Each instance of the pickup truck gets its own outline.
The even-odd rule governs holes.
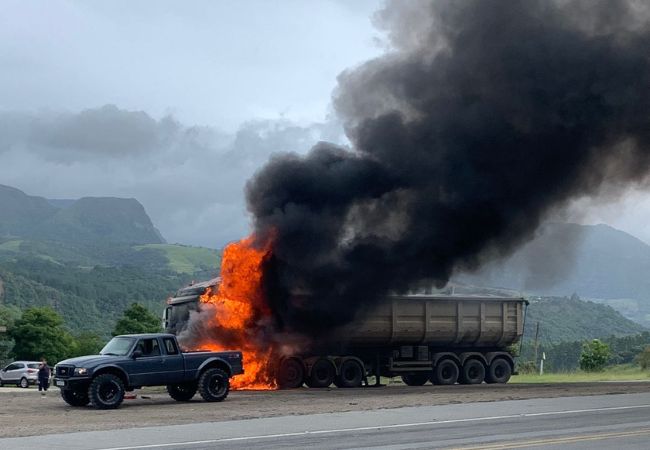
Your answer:
[[[242,353],[238,351],[212,352],[182,352],[174,335],[170,334],[156,333],[154,334],[137,334],[116,336],[108,342],[98,355],[77,357],[59,362],[55,367],[54,385],[60,388],[62,397],[70,406],[85,406],[89,403],[99,409],[111,409],[119,407],[124,398],[125,392],[144,386],[166,386],[170,396],[177,401],[189,401],[198,391],[203,399],[210,402],[223,401],[228,395],[230,377],[243,373]]]

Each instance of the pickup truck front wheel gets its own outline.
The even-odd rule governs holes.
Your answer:
[[[223,371],[216,368],[208,369],[200,376],[198,385],[199,393],[205,401],[212,402],[219,402],[224,400],[227,396],[229,392],[229,376]]]
[[[93,379],[90,385],[88,392],[90,400],[95,408],[100,409],[113,409],[119,407],[124,398],[125,391],[123,382],[120,378],[112,374],[102,374]]]
[[[90,401],[87,391],[83,390],[78,390],[66,389],[61,391],[61,395],[64,401],[71,406],[76,407],[82,407],[87,405]]]
[[[198,388],[197,382],[191,382],[189,383],[183,383],[179,384],[167,385],[167,390],[171,398],[177,401],[188,401],[192,399],[196,392]]]

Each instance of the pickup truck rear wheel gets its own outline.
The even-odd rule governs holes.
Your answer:
[[[98,409],[114,409],[120,406],[124,398],[125,390],[122,380],[118,377],[112,374],[101,374],[94,378],[90,385],[88,392],[88,395],[94,407]]]
[[[197,382],[190,382],[188,383],[181,383],[179,384],[167,385],[167,390],[171,398],[177,401],[187,401],[191,400],[196,393],[198,388]]]
[[[83,390],[61,389],[61,395],[64,401],[71,406],[76,407],[82,407],[87,405],[90,401],[87,391]]]
[[[229,377],[224,371],[216,368],[208,369],[199,377],[198,389],[201,396],[205,401],[212,402],[219,402],[224,400],[227,396],[229,392]]]

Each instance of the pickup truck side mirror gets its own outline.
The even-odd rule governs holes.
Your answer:
[[[135,350],[132,355],[133,360],[134,359],[138,359],[136,358],[142,357],[143,354],[141,350]]]

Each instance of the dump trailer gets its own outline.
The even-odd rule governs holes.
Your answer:
[[[302,353],[277,355],[272,361],[277,384],[282,388],[294,388],[304,385],[315,388],[326,387],[334,384],[339,387],[356,387],[368,382],[368,376],[374,376],[377,385],[381,376],[388,377],[400,376],[405,384],[414,386],[428,383],[447,385],[455,384],[506,383],[514,372],[515,364],[510,349],[522,338],[527,301],[519,297],[511,297],[414,294],[416,295],[390,295],[371,309],[359,313],[357,319],[319,338],[317,343]],[[218,283],[218,278],[179,290],[169,301],[164,316],[164,327],[169,332],[179,332],[189,317],[189,312],[200,308],[199,297],[206,289]]]

